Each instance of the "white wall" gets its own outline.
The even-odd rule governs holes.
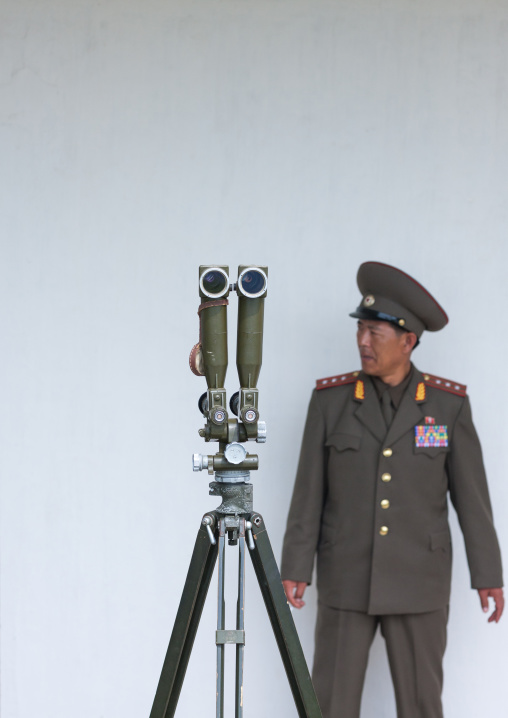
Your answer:
[[[203,423],[195,405],[205,383],[188,372],[187,355],[197,336],[197,268],[200,263],[267,263],[270,271],[263,368],[260,380],[262,412],[269,425],[268,444],[259,448],[262,469],[254,476],[255,506],[266,518],[275,552],[279,555],[307,401],[315,378],[358,367],[350,311],[359,301],[354,278],[360,261],[375,259],[398,265],[426,284],[448,311],[452,322],[441,334],[426,336],[415,358],[420,368],[469,384],[477,426],[483,442],[500,539],[506,556],[508,491],[506,380],[508,93],[508,7],[503,0],[100,0],[4,0],[0,13],[1,240],[0,291],[2,349],[0,379],[1,559],[1,718],[133,718],[148,716],[201,515],[218,503],[208,496],[208,476],[191,473],[190,454],[206,448],[196,432]],[[488,625],[469,582],[462,541],[454,520],[455,561],[444,697],[447,718],[507,714],[505,668],[508,616],[497,626]],[[251,568],[248,572],[245,715],[295,716],[294,707]],[[215,588],[207,603],[177,715],[214,714]],[[393,718],[395,707],[382,640],[376,639],[369,667],[361,718]],[[310,662],[316,597],[311,587],[308,607],[295,618]],[[236,390],[233,331],[228,390]],[[234,329],[235,301],[231,301],[230,326]]]

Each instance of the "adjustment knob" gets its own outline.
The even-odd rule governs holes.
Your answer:
[[[198,407],[201,413],[204,417],[206,417],[208,410],[208,396],[207,392],[204,392],[200,397],[198,401]]]
[[[213,423],[217,425],[221,425],[225,423],[227,416],[225,409],[222,407],[217,407],[212,410],[210,418]]]
[[[231,412],[236,416],[238,416],[239,406],[239,392],[237,391],[231,396],[229,404]]]
[[[193,467],[193,471],[196,472],[208,468],[208,462],[209,456],[205,455],[194,453],[192,457]]]
[[[241,418],[243,422],[251,424],[257,421],[259,417],[259,412],[255,408],[251,407],[246,407],[241,412]]]
[[[241,444],[237,442],[232,442],[225,447],[224,451],[224,455],[228,462],[235,464],[240,464],[245,458],[247,454],[245,447]]]
[[[266,441],[267,433],[266,422],[264,421],[258,421],[258,434],[256,440],[257,443],[265,443]]]

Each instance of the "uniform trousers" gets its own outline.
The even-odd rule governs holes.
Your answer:
[[[442,661],[446,645],[446,631],[448,615],[448,607],[427,613],[415,614],[373,616],[360,612],[336,609],[319,603],[316,630],[316,643],[312,676],[314,685],[324,718],[359,718],[362,692],[368,659],[369,650],[378,626],[385,641],[395,693],[398,718],[443,718],[441,698],[443,680]]]

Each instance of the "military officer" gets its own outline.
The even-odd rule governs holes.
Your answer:
[[[451,542],[447,514],[449,493],[464,536],[472,587],[478,590],[483,611],[487,611],[490,597],[496,606],[488,621],[499,621],[504,606],[501,562],[479,441],[472,421],[466,386],[418,371],[410,358],[424,330],[439,331],[448,321],[447,315],[434,298],[414,279],[397,268],[374,261],[360,265],[357,281],[363,299],[353,315],[358,321],[357,338],[362,370],[319,380],[311,398],[283,548],[281,572],[288,601],[297,608],[302,607],[305,588],[310,583],[315,554],[317,558],[318,613],[313,678],[324,718],[358,718],[369,649],[378,625],[385,639],[396,699],[398,718],[441,718],[442,660],[445,650],[451,570]]]

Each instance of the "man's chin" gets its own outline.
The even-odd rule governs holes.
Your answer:
[[[365,374],[373,376],[376,376],[378,373],[377,368],[374,362],[366,360],[362,360],[361,362],[362,366],[362,370]]]

